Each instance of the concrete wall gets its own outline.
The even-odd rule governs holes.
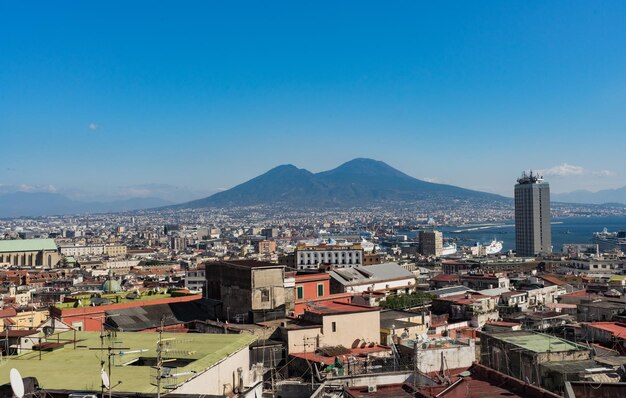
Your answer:
[[[403,288],[411,285],[409,289],[412,291],[415,291],[416,279],[413,277],[408,278],[390,281],[385,281],[374,283],[370,283],[359,285],[350,286],[346,286],[345,290],[348,292],[352,292],[359,293],[363,292],[372,291],[392,290],[398,288]]]
[[[238,374],[237,369],[241,367],[243,374],[243,385],[246,387],[256,384],[253,373],[250,371],[249,350],[247,346],[236,352],[214,365],[209,369],[190,380],[181,386],[172,391],[172,394],[193,394],[216,395],[224,395],[238,386]]]
[[[276,308],[285,304],[284,271],[282,268],[273,268],[271,269],[264,269],[252,270],[252,295],[251,310],[267,310]],[[266,297],[266,301],[262,300]]]
[[[476,358],[475,344],[473,339],[469,339],[468,344],[454,343],[447,347],[429,348],[418,348],[415,356],[415,360],[419,370],[424,373],[436,372],[442,369],[454,369],[470,367]]]
[[[380,342],[380,311],[368,311],[349,314],[331,315],[327,315],[323,317],[323,327],[322,332],[325,336],[324,345],[341,345],[347,348],[351,347],[353,342],[358,339],[376,343]],[[335,322],[335,332],[332,331],[332,323]]]
[[[480,363],[502,373],[512,376],[521,380],[525,380],[532,384],[541,385],[541,376],[539,372],[539,364],[548,362],[565,361],[575,361],[591,359],[591,350],[582,349],[578,350],[554,352],[535,352],[523,349],[517,346],[487,334],[481,334],[481,346]]]
[[[284,330],[284,333],[287,337],[282,339],[287,341],[287,354],[307,352],[313,352],[325,341],[321,328],[307,328],[305,329],[300,329]]]

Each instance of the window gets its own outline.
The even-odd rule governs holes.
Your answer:
[[[336,332],[336,322],[332,322],[331,326],[332,328],[332,332]]]
[[[317,285],[317,293],[318,297],[320,297],[324,295],[324,285],[325,284],[321,283]]]
[[[270,289],[261,289],[261,302],[269,302],[270,297],[269,290]]]
[[[298,286],[297,289],[297,299],[303,299],[304,294],[303,293],[303,286]]]

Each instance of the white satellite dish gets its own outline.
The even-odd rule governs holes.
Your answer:
[[[10,371],[10,384],[14,395],[18,398],[23,398],[25,391],[23,380],[20,373],[17,369],[13,368]]]
[[[103,368],[102,370],[101,368],[101,375],[102,385],[107,389],[111,388],[110,387],[110,380],[108,375]],[[18,398],[20,398],[19,396]]]

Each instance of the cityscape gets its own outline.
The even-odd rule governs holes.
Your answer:
[[[626,182],[620,144],[624,129],[625,5],[617,1],[600,4],[547,2],[470,4],[278,3],[234,5],[197,2],[186,4],[27,4],[0,5],[0,79],[0,258],[0,398],[208,398],[441,398],[481,397],[606,398],[626,396]]]

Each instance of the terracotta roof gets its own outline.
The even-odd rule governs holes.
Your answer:
[[[540,279],[544,279],[543,280],[558,286],[561,286],[566,284],[566,282],[564,282],[557,278],[553,276],[547,275],[543,275],[545,276],[539,276]]]
[[[440,282],[458,281],[459,279],[459,275],[444,274],[440,274],[431,278],[431,281]]]
[[[519,323],[514,322],[496,321],[487,321],[486,324],[490,325],[499,326],[510,327],[514,326],[518,326],[521,324]]]
[[[313,281],[322,280],[326,280],[330,279],[330,275],[326,273],[310,273],[306,274],[297,274],[295,275],[295,279],[296,283],[300,282]]]
[[[380,307],[371,307],[345,303],[333,301],[315,305],[316,306],[306,310],[309,312],[322,315],[331,315],[362,312],[380,311]]]
[[[599,329],[607,331],[614,335],[614,336],[619,338],[626,339],[626,324],[618,322],[595,322],[586,324],[590,327]]]
[[[367,357],[368,354],[391,351],[391,347],[380,345],[376,345],[373,347],[369,347],[350,349],[348,353],[341,355],[337,355],[340,359],[344,359],[341,357],[346,357],[351,355],[357,357]],[[320,363],[321,362],[327,365],[333,364],[335,360],[335,356],[325,356],[316,354],[314,353],[309,352],[305,353],[293,353],[289,356],[297,357],[303,359]]]
[[[16,308],[8,307],[0,310],[0,318],[3,317],[13,317],[17,315],[17,311],[14,309]]]

